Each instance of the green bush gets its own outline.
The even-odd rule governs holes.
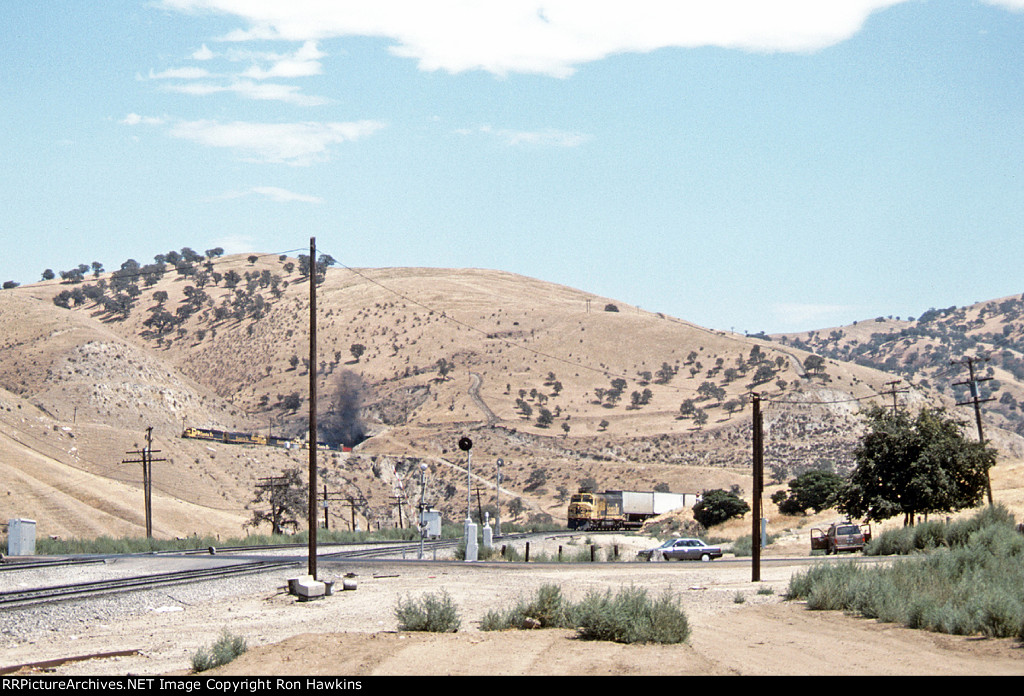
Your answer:
[[[201,647],[192,657],[192,667],[194,672],[202,672],[232,661],[247,650],[247,645],[245,639],[231,634],[225,630],[217,641],[208,649]]]
[[[1019,590],[1024,584],[1024,537],[1015,531],[1011,518],[997,511],[986,510],[974,519],[951,525],[942,525],[942,544],[938,542],[938,527],[917,533],[909,528],[891,536],[886,546],[897,547],[908,545],[916,539],[933,550],[895,561],[887,567],[864,567],[851,562],[819,565],[792,577],[787,593],[788,599],[805,599],[809,608],[847,611],[888,622],[950,634],[1024,638],[1024,598]]]
[[[730,549],[734,556],[739,557],[748,557],[752,555],[752,535],[746,535],[738,538],[731,544]],[[770,546],[777,539],[777,535],[768,534],[766,537],[766,546]]]
[[[495,630],[537,628],[562,628],[569,627],[570,622],[571,606],[563,599],[559,586],[551,584],[545,584],[539,588],[533,601],[519,603],[507,611],[492,610],[486,614],[481,622],[481,630],[490,631]]]
[[[623,643],[655,643],[672,644],[686,642],[691,630],[677,597],[668,592],[653,601],[644,589],[632,588],[623,589],[616,594],[590,592],[577,605],[566,601],[557,585],[547,584],[541,587],[534,598],[504,611],[490,610],[481,621],[481,630],[489,631],[516,628],[574,628],[582,639],[613,641]]]
[[[751,510],[749,505],[734,493],[719,489],[703,491],[701,500],[692,509],[694,519],[706,529],[726,521],[734,517],[741,517]]]
[[[591,592],[574,609],[573,613],[580,637],[584,639],[610,641],[629,644],[636,643],[650,643],[673,644],[685,642],[689,638],[690,630],[687,619],[676,597],[668,592],[653,601],[643,588],[624,588],[613,596],[610,591],[603,594]]]
[[[864,555],[904,555],[920,551],[924,551],[940,547],[961,547],[967,545],[975,532],[992,527],[1014,527],[1014,518],[1002,504],[984,508],[972,517],[949,523],[930,521],[886,531],[871,541],[865,548]]]
[[[395,609],[395,613],[399,626],[399,630],[408,631],[415,631],[453,633],[459,630],[461,623],[455,603],[444,590],[438,593],[428,593],[418,599],[400,599]]]

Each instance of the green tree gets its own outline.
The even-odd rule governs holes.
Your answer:
[[[365,346],[359,343],[353,343],[350,347],[350,352],[356,362],[358,362],[363,354],[364,354],[366,349]]]
[[[304,519],[308,511],[308,489],[303,481],[299,468],[291,468],[284,471],[281,476],[268,479],[258,485],[252,502],[253,506],[269,505],[269,509],[255,508],[248,525],[254,528],[263,523],[270,523],[274,534],[282,534],[285,527],[297,530],[300,520]]]
[[[988,470],[995,464],[996,450],[964,437],[961,423],[947,416],[943,410],[923,409],[914,417],[905,411],[892,412],[876,405],[865,414],[868,429],[854,453],[856,465],[849,482],[839,494],[838,509],[852,517],[875,521],[882,521],[903,514],[905,525],[914,524],[917,515],[939,512],[951,512],[976,506],[981,502],[988,483]]]
[[[553,421],[553,415],[549,409],[541,407],[538,413],[538,417],[536,423],[538,427],[546,428],[550,426]]]
[[[824,371],[825,361],[821,356],[812,354],[805,359],[803,365],[807,371],[816,374],[820,374]]]
[[[749,505],[734,493],[720,489],[704,490],[701,500],[693,508],[694,519],[705,528],[720,524],[734,517],[740,517],[751,510]]]
[[[835,503],[837,495],[845,483],[845,479],[836,473],[820,470],[810,470],[789,481],[789,491],[777,491],[772,497],[772,501],[776,503],[781,513],[790,515],[805,514],[808,509],[812,509],[816,512],[832,507]]]

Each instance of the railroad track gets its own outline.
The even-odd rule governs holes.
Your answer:
[[[149,589],[162,586],[225,578],[245,574],[254,573],[299,564],[295,560],[283,561],[256,561],[212,568],[196,569],[62,585],[12,590],[0,592],[0,609],[10,608],[104,595],[109,593]]]
[[[29,560],[12,560],[6,557],[0,564],[0,572],[7,571],[56,567],[68,565],[82,565],[103,563],[106,561],[102,558],[33,558]]]
[[[303,559],[288,558],[245,561],[230,565],[127,577],[71,584],[11,590],[0,592],[0,610],[77,599],[83,599],[114,593],[143,590],[163,586],[220,579],[302,565]],[[409,553],[418,554],[420,541],[385,542],[368,547],[318,553],[317,558],[324,561],[368,560],[400,556],[405,559]],[[438,539],[423,542],[424,555],[442,549],[447,549],[460,545],[462,539]],[[9,564],[20,568],[41,567],[75,562],[75,559],[62,559],[57,561],[44,561]],[[262,549],[301,549],[306,545],[267,546]],[[515,534],[501,537],[497,542],[532,536],[533,534]],[[209,553],[204,548],[177,552],[182,555],[197,553]],[[104,563],[104,559],[91,558],[80,560],[84,563]],[[254,551],[255,547],[232,547],[230,551]]]

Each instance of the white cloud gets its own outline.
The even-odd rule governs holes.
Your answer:
[[[244,235],[232,235],[218,239],[213,242],[213,247],[222,247],[227,255],[252,252],[255,247],[252,237]]]
[[[1003,8],[1012,11],[1024,11],[1024,0],[982,0],[987,4]]]
[[[787,331],[803,331],[808,327],[837,326],[845,322],[840,317],[848,316],[852,313],[858,311],[856,307],[844,305],[805,303],[778,303],[772,306],[772,312],[774,316],[774,323],[783,327]]]
[[[475,133],[481,133],[498,137],[510,146],[529,145],[556,147],[576,147],[590,140],[590,136],[581,133],[556,129],[546,129],[535,131],[531,131],[504,129],[494,129],[489,126],[483,126],[475,130],[467,129],[458,129],[457,134],[468,135]]]
[[[422,69],[455,72],[482,70],[501,75],[514,72],[569,76],[579,65],[618,53],[649,52],[660,48],[714,46],[752,51],[813,51],[844,41],[859,31],[871,13],[908,0],[634,0],[628,3],[617,0],[436,0],[375,0],[336,2],[329,0],[245,0],[163,0],[166,6],[184,11],[208,10],[237,17],[248,25],[221,38],[232,41],[265,40],[315,41],[333,37],[364,36],[391,38],[393,54],[417,60]]]
[[[318,204],[325,202],[320,197],[296,193],[280,187],[264,186],[258,186],[245,191],[233,191],[227,192],[216,197],[217,199],[228,200],[242,198],[251,195],[257,195],[262,196],[276,202],[298,202]]]
[[[202,67],[178,67],[157,72],[151,69],[147,78],[154,80],[169,81],[161,87],[166,91],[201,96],[220,93],[232,93],[245,98],[264,101],[277,101],[302,106],[316,106],[330,103],[328,98],[304,94],[298,86],[265,81],[272,79],[289,79],[313,76],[322,73],[322,65],[319,59],[325,56],[315,41],[306,41],[295,52],[283,53],[231,50],[224,53],[222,57],[231,63],[246,62],[251,64],[249,68],[240,73],[215,74]],[[208,61],[217,56],[205,46],[191,55],[194,59]]]
[[[265,57],[273,64],[267,69],[255,65],[243,73],[243,76],[255,79],[305,77],[322,74],[322,65],[319,61],[325,54],[320,51],[315,41],[307,41],[295,53],[286,55],[275,55],[271,54]]]
[[[275,83],[259,83],[248,80],[240,80],[226,84],[219,84],[208,82],[199,82],[169,85],[165,86],[165,90],[197,96],[203,96],[219,93],[233,93],[250,99],[268,101],[278,101],[299,106],[316,106],[330,103],[328,98],[303,94],[298,86]]]
[[[149,79],[199,79],[211,77],[209,71],[202,68],[190,67],[178,68],[165,70],[157,73],[151,70],[149,73]]]
[[[194,60],[204,61],[213,59],[215,57],[215,53],[204,44],[204,45],[190,56]]]
[[[323,199],[319,197],[309,195],[299,194],[282,188],[266,186],[256,187],[252,189],[253,193],[266,197],[277,202],[294,202],[317,203],[322,203]]]
[[[123,124],[133,126],[142,124],[147,125],[161,125],[165,122],[163,119],[156,117],[145,117],[135,113],[130,113],[120,122]]]
[[[383,128],[383,124],[375,121],[341,122],[258,123],[237,121],[226,123],[209,120],[179,122],[169,130],[172,136],[188,140],[212,147],[220,147],[235,150],[252,160],[302,166],[329,159],[330,146],[363,138]]]

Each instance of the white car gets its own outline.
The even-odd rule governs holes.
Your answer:
[[[665,542],[660,546],[638,552],[639,557],[646,560],[695,560],[708,561],[722,557],[723,553],[720,547],[707,545],[699,539],[691,538],[674,538]]]

